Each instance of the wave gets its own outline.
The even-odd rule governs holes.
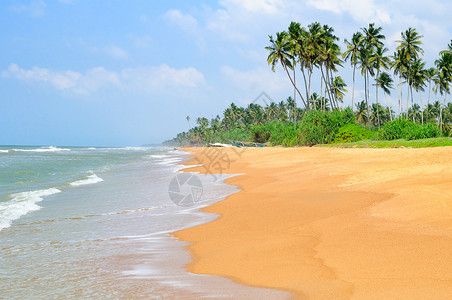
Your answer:
[[[50,188],[48,189],[31,191],[11,194],[11,200],[6,202],[0,203],[0,230],[10,227],[13,221],[30,212],[38,210],[41,208],[37,203],[43,200],[43,197],[62,192],[56,188]]]
[[[104,181],[104,180],[93,173],[93,174],[88,176],[84,179],[76,181],[69,183],[69,185],[73,186],[77,186],[84,185],[93,184]],[[92,171],[91,172],[92,174]]]
[[[57,152],[66,151],[70,151],[70,149],[64,148],[60,148],[52,146],[48,146],[50,147],[43,147],[35,149],[11,149],[6,151],[11,152]]]
[[[6,150],[0,149],[0,153],[8,153],[9,151],[10,150]]]

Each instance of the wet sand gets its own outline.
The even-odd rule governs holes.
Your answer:
[[[225,181],[239,187],[242,191],[202,210],[222,215],[216,221],[174,233],[177,238],[192,243],[188,248],[194,261],[186,266],[191,273],[226,276],[242,284],[290,291],[297,299],[452,299],[452,147],[426,149],[342,149],[320,148],[249,148],[245,149],[207,148],[189,149],[194,158],[186,164],[204,164],[186,171],[241,174]]]

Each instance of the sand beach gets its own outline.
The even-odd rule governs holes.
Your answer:
[[[210,274],[228,277],[242,284],[288,291],[297,299],[452,299],[452,195],[452,147],[421,149],[338,149],[337,148],[255,148],[238,149],[215,148],[215,155],[203,148],[190,148],[192,160],[184,164],[203,165],[184,170],[190,172],[241,174],[228,179],[226,183],[238,186],[241,191],[203,210],[220,215],[215,221],[173,233],[177,238],[192,243],[188,248],[194,261],[187,265],[188,271],[199,274]]]

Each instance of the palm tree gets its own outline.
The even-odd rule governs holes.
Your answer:
[[[347,85],[346,84],[340,76],[336,76],[338,77],[335,77],[331,86],[331,90],[330,90],[334,98],[338,101],[342,103],[343,101],[344,94],[348,91],[346,89]]]
[[[428,80],[429,84],[428,102],[427,105],[426,109],[427,117],[427,123],[429,119],[430,98],[431,92],[432,89],[431,84],[431,83],[434,79],[436,75],[437,71],[435,68],[430,68],[425,71],[425,79]]]
[[[362,34],[361,32],[357,32],[355,33],[354,33],[350,42],[348,42],[346,38],[344,41],[347,46],[347,50],[344,52],[342,56],[345,61],[350,60],[351,65],[353,68],[353,77],[352,98],[352,108],[354,105],[354,100],[355,78],[355,72],[358,61],[360,57],[360,50],[359,52],[360,45],[362,41]]]
[[[452,51],[442,51],[441,55],[439,59],[434,62],[438,70],[436,81],[437,87],[439,90],[441,95],[444,95],[443,105],[445,105],[446,100],[447,96],[450,92],[450,84],[452,80]],[[442,107],[441,105],[440,114],[440,130],[442,130]]]
[[[420,107],[422,108],[423,104],[422,103],[422,92],[424,91],[425,81],[426,76],[425,75],[425,68],[424,70],[425,63],[418,59],[419,60],[415,60],[412,66],[412,77],[413,85],[415,89],[419,94],[420,98]],[[421,124],[423,124],[423,111],[421,111]],[[413,99],[412,101],[412,107],[413,105]]]
[[[190,123],[190,116],[186,116],[186,119],[188,123],[189,129],[191,128]]]
[[[402,92],[402,83],[403,85],[402,79],[403,75],[407,72],[407,67],[406,62],[404,58],[404,56],[401,50],[399,50],[393,53],[395,54],[392,56],[391,67],[394,71],[394,75],[398,75],[399,79],[398,88],[398,114],[400,117],[403,111]]]
[[[412,76],[411,67],[414,60],[419,59],[419,55],[425,53],[421,47],[422,43],[420,39],[424,37],[416,31],[417,30],[410,27],[406,31],[401,33],[402,39],[395,41],[401,44],[395,49],[402,54],[402,57],[405,61],[405,65],[408,66],[404,76],[407,81],[408,85],[407,104],[407,108],[408,110],[409,93],[412,92]]]
[[[268,64],[272,66],[272,71],[275,71],[275,66],[279,61],[289,78],[292,84],[302,100],[308,111],[308,108],[306,103],[292,78],[289,73],[288,68],[292,69],[293,68],[291,60],[292,60],[291,49],[291,42],[288,36],[287,32],[277,32],[275,41],[271,35],[269,37],[271,45],[265,48],[266,50],[271,51],[267,59]]]
[[[390,95],[390,91],[393,87],[393,80],[389,74],[385,72],[383,72],[376,78],[377,89],[380,88],[383,90],[385,97],[386,102],[389,110],[389,113],[390,121],[392,121],[392,115],[389,103],[387,99],[387,95]]]
[[[300,23],[295,22],[291,22],[288,29],[289,38],[291,43],[291,47],[290,48],[292,57],[293,73],[293,79],[295,86],[296,84],[296,58],[301,46],[299,43],[299,38],[301,30],[301,26]],[[296,129],[296,119],[297,119],[295,115],[297,110],[296,107],[296,90],[294,87],[293,107],[293,111],[294,129]]]
[[[366,126],[368,122],[368,117],[369,115],[367,113],[367,105],[365,101],[365,100],[362,101],[357,103],[356,106],[357,110],[355,114],[356,118],[356,121],[364,126]]]
[[[384,53],[389,49],[382,47],[384,46],[377,46],[377,47],[374,53],[370,59],[371,63],[373,64],[373,68],[377,71],[376,74],[375,80],[379,77],[380,71],[380,70],[383,66],[384,69],[389,69],[389,63],[390,65],[389,57],[385,56]],[[380,125],[379,110],[377,110],[378,127],[380,128]],[[376,102],[378,106],[378,87],[376,87]]]
[[[362,71],[361,72],[364,77],[365,81],[365,96],[368,114],[370,114],[369,99],[369,90],[370,80],[369,76],[374,76],[374,66],[371,59],[375,52],[377,48],[383,47],[383,41],[385,37],[381,32],[383,27],[378,27],[376,28],[374,23],[370,23],[368,28],[360,28],[363,32],[363,38],[360,51],[360,63]],[[369,127],[370,129],[370,122]]]

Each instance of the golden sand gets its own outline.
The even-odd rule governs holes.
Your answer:
[[[239,153],[237,149],[215,148],[232,162],[229,166],[223,159],[222,172],[233,174],[245,174],[230,178],[225,182],[238,186],[242,191],[203,210],[222,215],[216,221],[175,233],[176,237],[192,243],[189,249],[195,259],[187,266],[190,272],[226,276],[246,285],[259,286],[289,291],[299,299],[452,299],[452,147],[423,149],[349,149],[315,148],[248,148]],[[206,172],[205,166],[212,165],[212,155],[206,155],[206,149],[188,149],[195,154],[191,164],[204,163],[204,167],[185,169],[189,171]]]

